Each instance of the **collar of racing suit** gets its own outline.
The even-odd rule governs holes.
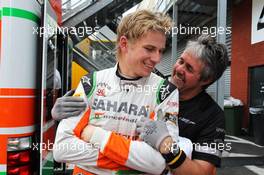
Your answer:
[[[128,78],[130,77],[126,76],[120,72],[119,66],[118,62],[115,67],[116,69],[116,75],[122,80],[131,80],[129,81],[138,80],[142,78],[143,77],[132,78]]]
[[[151,75],[146,77],[140,77],[129,79],[131,78],[126,77],[120,73],[119,68],[119,67],[118,63],[117,63],[114,68],[115,73],[116,77],[115,80],[117,84],[118,82],[120,89],[124,89],[128,92],[129,90],[127,89],[136,88],[134,87],[139,88],[147,88],[145,87],[148,83],[148,81]]]

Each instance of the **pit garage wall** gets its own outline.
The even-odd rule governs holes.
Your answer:
[[[251,32],[252,10],[252,0],[244,0],[238,4],[233,6],[232,13],[232,56],[231,68],[232,72],[231,77],[231,96],[236,98],[241,99],[244,104],[244,110],[243,123],[242,127],[248,128],[249,120],[249,98],[250,100],[249,93],[249,76],[250,78],[249,72],[249,68],[261,65],[264,65],[264,41],[251,45]]]
[[[49,0],[51,5],[55,12],[58,18],[57,18],[58,20],[57,21],[60,26],[62,25],[62,4],[61,6],[62,0]]]

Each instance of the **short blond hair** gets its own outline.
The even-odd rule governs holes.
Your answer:
[[[170,17],[166,14],[158,12],[154,12],[147,10],[138,10],[138,11],[131,13],[124,17],[122,19],[118,26],[117,31],[117,55],[120,54],[120,50],[118,46],[120,37],[125,36],[128,40],[133,42],[141,37],[149,31],[155,31],[162,32],[165,34],[163,35],[169,34],[172,26],[172,21]]]

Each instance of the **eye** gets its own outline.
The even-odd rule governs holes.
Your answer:
[[[145,49],[149,52],[153,51],[153,48],[151,48],[145,47]]]
[[[193,71],[192,67],[188,66],[187,65],[187,69],[189,72],[193,72]]]
[[[164,54],[165,53],[165,49],[163,49],[159,51],[160,54]]]
[[[184,62],[185,61],[181,58],[180,58],[177,60],[178,64],[183,64]]]
[[[156,49],[154,47],[146,46],[143,48],[148,52],[152,52]]]

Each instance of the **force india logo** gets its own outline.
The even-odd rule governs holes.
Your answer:
[[[130,114],[138,116],[143,116],[148,117],[148,114],[146,106],[139,106],[135,104],[128,104],[128,102],[124,102],[118,103],[117,101],[98,99],[94,99],[92,107],[93,110],[108,111],[120,113],[122,112],[126,114]]]
[[[97,88],[96,95],[99,96],[105,97],[106,95],[106,90],[110,91],[111,89],[111,85],[110,87],[107,83],[103,82],[99,82],[97,85]]]
[[[96,93],[97,96],[101,96],[105,97],[105,89],[101,88],[103,89],[98,89]]]

